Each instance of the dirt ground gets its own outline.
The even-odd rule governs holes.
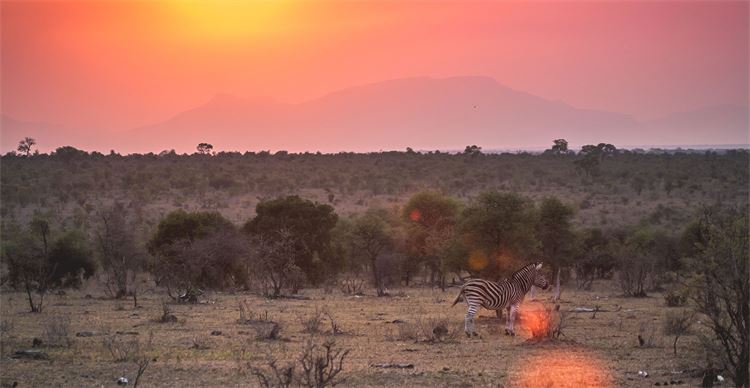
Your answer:
[[[307,290],[300,294],[307,299],[269,299],[247,294],[211,294],[206,303],[170,305],[177,322],[158,323],[165,295],[150,292],[139,299],[140,308],[134,309],[131,300],[112,301],[85,290],[70,292],[63,296],[48,296],[44,313],[30,314],[24,293],[1,294],[2,326],[0,376],[1,386],[114,386],[121,375],[133,382],[138,366],[132,361],[116,362],[104,341],[117,341],[123,346],[138,343],[138,354],[152,360],[140,381],[140,386],[259,386],[251,369],[267,366],[267,360],[275,357],[280,365],[297,360],[308,339],[318,344],[331,337],[337,348],[351,350],[337,379],[339,386],[501,386],[505,387],[652,386],[670,381],[692,387],[701,384],[698,370],[706,364],[706,356],[696,335],[684,336],[678,343],[678,355],[673,355],[672,338],[662,335],[662,324],[667,310],[662,295],[654,293],[647,298],[624,298],[612,282],[596,283],[592,291],[563,290],[560,309],[564,314],[561,340],[538,343],[528,341],[530,334],[521,321],[517,337],[504,336],[504,321],[499,321],[493,312],[482,310],[476,323],[481,337],[467,339],[463,332],[464,303],[450,307],[458,288],[445,291],[423,288],[390,289],[391,297],[354,296],[335,291]],[[306,334],[304,325],[316,312],[328,311],[342,331],[333,337],[330,318],[323,316],[317,335]],[[35,337],[43,341],[38,347],[49,356],[46,360],[19,359],[10,357],[19,349],[30,349]],[[280,339],[256,339],[268,325],[265,321],[280,322]],[[441,321],[447,323],[448,333],[433,341],[426,340]],[[537,302],[527,301],[527,308],[547,301],[550,292],[537,292]],[[593,318],[592,312],[574,313],[573,308],[597,306],[602,310]],[[239,303],[246,302],[246,318],[256,323],[240,322]],[[385,364],[413,364],[413,368],[379,368],[372,365]],[[639,332],[647,343],[639,347]],[[639,377],[638,371],[647,371],[650,377]]]

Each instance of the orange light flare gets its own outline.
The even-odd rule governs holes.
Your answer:
[[[410,212],[409,217],[413,222],[418,222],[421,218],[421,212],[417,209],[415,209]]]
[[[612,375],[605,362],[595,355],[581,346],[562,341],[555,341],[554,333],[560,321],[560,313],[554,306],[548,303],[536,302],[524,302],[519,309],[519,320],[516,326],[518,334],[529,340],[522,345],[527,347],[524,352],[525,356],[518,361],[519,365],[512,368],[516,375],[510,378],[510,387],[610,387],[614,386]]]
[[[479,250],[474,250],[469,254],[468,263],[469,267],[474,271],[480,271],[487,267],[489,260],[487,256],[483,251]]]
[[[518,325],[520,329],[518,332],[526,338],[539,340],[549,338],[553,333],[559,321],[559,316],[558,311],[555,311],[554,307],[543,303],[536,303],[526,302],[521,305],[518,312],[519,316]]]
[[[591,352],[581,347],[555,347],[543,346],[542,348],[530,350],[527,355],[517,361],[517,365],[511,368],[512,373],[509,380],[509,386],[523,388],[532,387],[614,387],[612,374],[604,361]]]

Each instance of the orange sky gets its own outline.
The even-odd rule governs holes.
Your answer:
[[[245,97],[270,96],[282,101],[298,102],[349,86],[395,78],[417,76],[487,75],[510,87],[580,107],[621,112],[643,119],[714,104],[748,104],[748,2],[661,2],[649,1],[627,2],[596,1],[578,2],[279,1],[101,1],[2,1],[2,113],[19,120],[49,122],[74,127],[118,131],[156,122],[209,100],[214,94],[226,92]]]

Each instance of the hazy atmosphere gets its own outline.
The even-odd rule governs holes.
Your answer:
[[[148,2],[2,1],[2,152],[13,149],[19,136],[33,136],[43,152],[66,144],[90,150],[146,153],[172,149],[190,153],[197,141],[208,141],[220,150],[369,151],[396,149],[459,149],[464,135],[487,148],[542,147],[553,137],[563,137],[577,146],[600,140],[624,145],[748,144],[748,2],[475,2],[223,1],[174,1]]]
[[[0,387],[515,387],[750,387],[750,147],[747,1],[536,1],[299,0],[0,1],[1,51],[0,120]]]

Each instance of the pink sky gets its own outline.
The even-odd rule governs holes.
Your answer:
[[[270,3],[178,1],[155,2],[129,1],[48,2],[2,1],[2,113],[18,120],[46,122],[105,131],[120,131],[164,120],[177,113],[204,103],[217,93],[231,93],[242,97],[269,96],[285,102],[300,102],[345,87],[396,78],[418,76],[486,75],[509,87],[579,107],[627,113],[640,120],[717,104],[748,105],[748,2],[698,2],[666,1],[508,2],[294,1]]]

